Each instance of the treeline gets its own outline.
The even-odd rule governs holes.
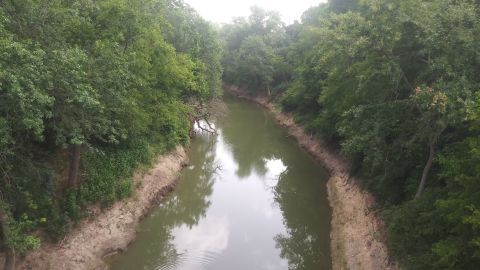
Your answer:
[[[390,253],[407,269],[477,269],[480,264],[480,93],[480,2],[471,0],[404,0],[400,1],[378,0],[332,0],[306,11],[299,22],[285,26],[276,14],[253,7],[251,17],[238,19],[222,28],[225,46],[225,55],[223,59],[225,82],[243,87],[253,94],[268,95],[280,104],[283,110],[293,113],[298,121],[311,133],[320,136],[326,141],[341,146],[342,152],[349,158],[352,174],[362,179],[362,184],[376,196],[379,204],[379,213],[385,216]]]
[[[82,210],[88,205],[99,202],[106,205],[130,195],[133,189],[131,178],[134,170],[142,165],[148,165],[156,155],[189,140],[190,122],[200,104],[218,95],[221,87],[221,48],[216,31],[191,8],[179,0],[5,0],[0,3],[0,220],[2,226],[0,248],[7,253],[6,269],[11,269],[15,253],[20,254],[38,246],[40,231],[53,238],[61,238],[76,221],[85,215]]]

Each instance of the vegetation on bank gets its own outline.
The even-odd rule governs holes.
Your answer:
[[[7,0],[0,3],[0,220],[2,226],[0,248],[7,253],[6,269],[11,269],[16,254],[21,254],[40,245],[40,232],[46,232],[48,237],[59,239],[85,214],[81,211],[88,205],[99,202],[105,206],[130,195],[133,189],[131,180],[134,170],[142,165],[149,165],[155,156],[177,145],[188,141],[192,117],[201,103],[218,95],[221,89],[221,48],[216,31],[193,10],[180,0],[74,0],[62,1]]]
[[[255,94],[267,95],[276,101],[310,132],[340,146],[351,162],[351,170],[378,199],[380,212],[387,222],[389,251],[408,269],[476,269],[480,263],[480,76],[480,2],[475,0],[332,0],[306,11],[299,22],[285,26],[277,13],[254,8],[250,17],[237,19],[220,29],[225,53],[221,59],[221,45],[214,28],[180,0],[5,0],[0,3],[0,247],[7,254],[6,269],[12,269],[14,256],[39,246],[41,234],[58,240],[85,214],[82,209],[95,202],[105,206],[132,194],[132,172],[141,165],[149,165],[154,157],[175,145],[188,141],[191,123],[198,120],[202,102],[219,95],[223,65],[225,82],[241,86]]]
[[[478,72],[480,68],[480,2],[472,0],[405,0],[399,1],[377,0],[332,0],[306,11],[300,21],[287,26],[282,23],[278,14],[254,7],[249,18],[238,18],[221,29],[225,50],[223,61],[225,82],[243,87],[253,94],[267,95],[278,102],[284,110],[294,113],[297,121],[305,126],[307,130],[329,142],[338,144],[350,161],[352,174],[362,179],[362,184],[377,197],[379,208],[387,223],[389,251],[407,269],[476,269],[480,263],[480,97]]]

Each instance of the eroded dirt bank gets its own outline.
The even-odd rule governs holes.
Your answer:
[[[330,178],[327,184],[329,201],[332,208],[332,217],[331,246],[333,269],[369,270],[376,269],[399,269],[389,258],[387,249],[382,239],[383,222],[371,211],[375,203],[374,199],[370,194],[359,187],[357,180],[349,176],[347,164],[340,154],[330,149],[319,140],[306,134],[305,130],[295,123],[292,116],[282,113],[264,97],[252,98],[239,88],[232,86],[225,86],[225,90],[239,97],[253,101],[261,105],[271,112],[279,123],[287,129],[289,133],[296,138],[299,144],[326,167],[330,174]]]
[[[139,186],[132,198],[116,203],[110,208],[101,212],[98,208],[93,210],[93,218],[84,220],[73,229],[61,243],[57,244],[44,243],[39,250],[30,253],[24,260],[17,262],[17,269],[55,270],[100,269],[108,269],[102,258],[107,255],[123,250],[134,240],[138,222],[147,214],[151,207],[156,205],[162,197],[174,188],[181,168],[186,164],[187,156],[184,148],[179,146],[175,150],[168,154],[160,156],[153,167],[147,173],[135,175],[135,186]]]

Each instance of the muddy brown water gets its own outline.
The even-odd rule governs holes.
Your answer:
[[[215,121],[219,135],[202,134],[193,140],[189,154],[190,165],[183,170],[177,188],[138,226],[138,238],[125,252],[110,259],[111,270],[131,270],[135,269],[156,270],[176,269],[181,270],[256,270],[271,269],[326,270],[331,269],[330,247],[330,228],[331,210],[328,204],[326,188],[327,172],[299,147],[293,138],[288,137],[287,133],[277,125],[269,113],[257,105],[231,97],[225,97],[229,112]]]

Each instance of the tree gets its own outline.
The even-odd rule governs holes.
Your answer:
[[[225,53],[222,61],[224,68],[224,79],[227,83],[231,83],[245,88],[252,93],[271,95],[275,88],[283,88],[285,83],[290,79],[291,67],[285,59],[287,52],[287,48],[290,41],[285,26],[281,20],[278,13],[264,10],[253,5],[249,18],[236,18],[233,23],[222,27],[222,34],[225,38]]]
[[[51,68],[49,71],[50,94],[55,100],[52,110],[53,113],[51,123],[47,132],[51,132],[56,144],[70,149],[70,167],[68,177],[69,186],[76,187],[80,160],[81,150],[81,146],[96,134],[101,135],[104,128],[100,126],[102,113],[97,91],[91,85],[88,81],[87,70],[88,59],[85,53],[79,49],[73,49],[71,50],[63,50],[53,51],[49,58],[51,62],[47,64]],[[69,81],[64,79],[69,77]]]
[[[37,239],[29,234],[42,228],[53,238],[59,238],[82,216],[81,211],[89,203],[101,202],[104,206],[130,195],[132,190],[131,175],[140,164],[149,165],[156,155],[178,144],[187,143],[190,128],[188,116],[190,99],[202,104],[220,94],[220,44],[214,28],[182,1],[155,0],[135,1],[120,0],[18,1],[6,0],[0,6],[0,188],[5,206],[2,210],[2,225],[8,226],[7,240],[0,241],[2,250],[8,247],[21,254],[39,245]]]
[[[5,205],[3,201],[0,201],[0,227],[1,231],[0,236],[0,240],[4,243],[6,252],[5,253],[5,260],[4,264],[3,269],[7,270],[11,270],[15,269],[15,251],[9,242],[8,236],[10,232],[8,222],[8,217],[6,212],[4,209]]]
[[[262,89],[266,90],[267,94],[270,95],[270,85],[273,79],[273,71],[274,73],[273,61],[274,55],[271,47],[264,43],[260,36],[250,36],[243,42],[239,50],[238,59],[238,66],[239,80],[240,84],[252,89],[258,90]]]
[[[432,248],[432,250],[436,257],[436,267],[441,268],[473,269],[479,264],[480,258],[480,203],[478,199],[480,195],[480,190],[478,184],[480,149],[480,143],[478,135],[480,124],[479,93],[467,104],[469,110],[468,117],[472,124],[470,130],[471,134],[463,141],[457,143],[449,147],[447,151],[439,157],[439,162],[443,172],[441,178],[447,182],[448,194],[444,197],[437,201],[435,206],[445,218],[448,225],[448,236],[435,243]]]
[[[428,269],[432,267],[443,269],[474,269],[478,259],[477,227],[479,202],[475,198],[478,181],[475,171],[476,151],[477,121],[473,120],[471,104],[477,104],[476,97],[480,83],[478,72],[480,65],[478,50],[479,46],[480,21],[478,1],[441,1],[331,0],[306,11],[302,16],[302,21],[275,31],[273,36],[265,32],[266,11],[254,10],[250,19],[239,19],[223,28],[226,41],[224,61],[226,82],[255,90],[249,83],[260,89],[271,84],[276,91],[273,100],[280,102],[283,109],[293,114],[297,122],[303,125],[308,132],[319,135],[328,142],[339,145],[349,161],[351,171],[375,197],[387,219],[391,251],[407,269]],[[262,48],[273,53],[272,61],[260,61],[266,58],[253,48]],[[254,69],[254,73],[264,76],[254,77],[246,67]],[[286,70],[285,75],[277,76],[279,70]]]
[[[422,176],[417,191],[415,195],[415,199],[418,199],[424,191],[425,186],[433,161],[438,142],[441,135],[444,132],[448,125],[446,117],[448,100],[446,94],[440,91],[437,91],[430,87],[423,89],[421,87],[417,87],[413,98],[421,113],[420,122],[422,123],[419,129],[420,133],[421,134],[426,137],[428,148],[428,159],[422,173]]]
[[[359,1],[357,0],[329,0],[328,2],[328,6],[331,11],[339,13],[348,12],[346,11],[354,10],[357,6]]]

